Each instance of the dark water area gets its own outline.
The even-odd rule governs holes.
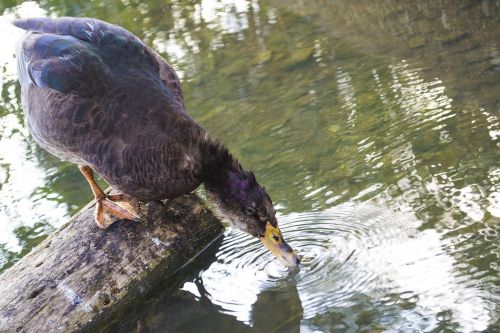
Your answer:
[[[206,1],[0,1],[1,70],[0,125],[0,268],[6,269],[46,237],[93,197],[77,168],[52,157],[36,146],[24,125],[13,55],[16,41],[23,33],[7,23],[15,17],[42,16],[91,16],[118,24],[132,31],[165,56],[182,77],[187,110],[209,133],[225,142],[246,167],[253,170],[275,202],[279,223],[287,241],[302,255],[303,267],[300,271],[286,270],[254,239],[238,231],[231,230],[180,274],[173,296],[162,295],[160,290],[126,318],[117,318],[117,327],[128,332],[495,332],[499,331],[500,133],[500,1],[490,1],[343,1],[240,1],[236,0]]]

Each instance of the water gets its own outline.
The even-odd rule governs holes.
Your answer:
[[[223,239],[184,271],[176,293],[168,297],[159,290],[140,311],[120,319],[123,330],[146,332],[223,332],[382,332],[493,332],[499,330],[499,321],[500,137],[500,3],[496,1],[330,1],[198,1],[193,3],[181,1],[44,1],[36,2],[0,2],[1,75],[0,130],[0,266],[5,270],[91,199],[91,193],[77,169],[46,154],[32,140],[23,124],[13,56],[15,41],[22,33],[6,23],[15,16],[94,16],[127,27],[166,56],[182,77],[188,111],[211,133],[225,142],[247,168],[252,169],[274,199],[284,236],[303,258],[303,269],[289,271],[274,260],[257,241],[235,230],[228,230]]]

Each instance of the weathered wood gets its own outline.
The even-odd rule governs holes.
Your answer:
[[[132,304],[149,293],[174,275],[178,270],[222,233],[223,227],[196,195],[187,195],[165,203],[152,202],[140,209],[144,217],[141,222],[121,221],[114,224],[107,231],[100,230],[94,222],[94,203],[87,205],[67,223],[12,267],[0,275],[0,332],[68,332],[99,331],[108,326]]]

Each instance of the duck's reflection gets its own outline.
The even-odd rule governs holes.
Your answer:
[[[128,321],[118,330],[142,333],[169,332],[203,332],[207,331],[222,332],[246,332],[250,331],[263,332],[300,332],[300,323],[303,317],[303,310],[296,285],[292,282],[267,289],[259,293],[256,300],[252,305],[249,325],[239,321],[220,306],[212,302],[212,297],[205,287],[200,272],[205,270],[217,260],[216,255],[222,242],[222,237],[179,275],[185,276],[183,280],[174,283],[180,287],[185,281],[191,281],[189,291],[180,289],[170,295],[166,292],[153,297],[147,304],[141,306],[142,311],[138,310],[135,315],[130,315]]]
[[[296,287],[268,289],[259,294],[252,308],[252,324],[249,326],[239,321],[233,316],[222,312],[220,306],[212,303],[209,296],[203,286],[201,279],[195,280],[201,296],[197,297],[189,292],[182,290],[158,303],[154,308],[154,313],[148,313],[148,320],[140,320],[136,322],[136,332],[141,333],[166,332],[246,332],[250,331],[261,332],[299,332],[302,318],[302,308]]]
[[[300,325],[303,315],[303,310],[300,298],[295,284],[290,284],[285,287],[281,286],[265,290],[258,294],[257,300],[252,307],[252,315],[253,329],[257,332],[300,332]]]

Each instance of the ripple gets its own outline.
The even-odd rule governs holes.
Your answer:
[[[372,248],[382,246],[391,235],[398,234],[398,231],[391,231],[391,227],[383,222],[388,219],[375,208],[364,205],[360,206],[353,203],[347,203],[322,212],[294,213],[279,217],[281,229],[290,245],[299,252],[302,262],[300,270],[288,269],[280,264],[258,241],[237,230],[228,231],[217,255],[217,260],[209,269],[202,273],[202,278],[213,302],[243,321],[250,322],[251,307],[260,291],[281,285],[295,284],[304,309],[304,318],[329,310],[333,305],[340,306],[349,302],[353,295],[373,288],[377,276],[372,272],[362,269],[363,261],[362,257]],[[224,281],[224,285],[220,286],[220,281]]]
[[[326,211],[306,214],[293,214],[281,218],[280,222],[283,226],[283,230],[293,247],[297,248],[299,253],[303,258],[303,267],[296,277],[297,286],[301,299],[305,318],[311,317],[324,312],[335,306],[343,306],[348,305],[354,294],[363,293],[373,288],[376,281],[376,275],[372,272],[362,269],[363,256],[372,248],[382,246],[388,240],[387,236],[393,234],[389,228],[381,228],[384,216],[378,210],[366,205],[358,205],[351,203],[342,205]]]

